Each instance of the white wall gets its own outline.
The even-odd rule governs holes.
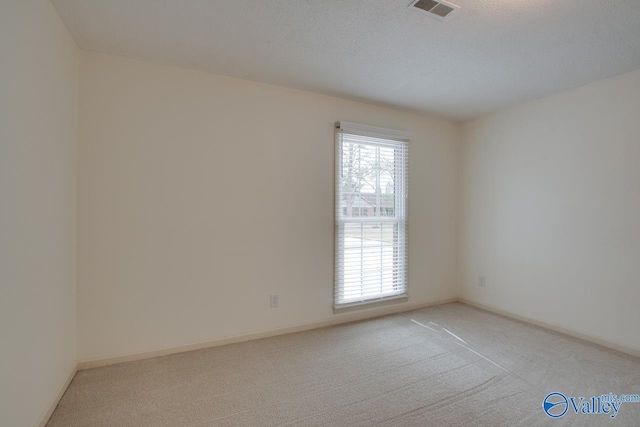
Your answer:
[[[75,304],[75,240],[78,76],[78,49],[48,0],[11,0],[0,3],[0,425],[13,427],[32,426],[41,419],[75,364],[76,355]]]
[[[467,124],[464,131],[461,214],[460,297],[520,315],[556,325],[631,348],[640,349],[640,308],[640,140],[640,70],[612,79],[606,80],[520,106]],[[479,287],[477,283],[479,275],[486,275],[486,288]]]
[[[87,360],[180,346],[248,333],[278,329],[332,318],[333,255],[334,121],[343,120],[415,132],[410,155],[410,304],[455,297],[455,283],[458,129],[451,123],[361,103],[237,79],[107,55],[82,52],[81,61],[79,208],[79,273],[78,296],[79,360]],[[280,308],[269,309],[269,294],[280,294]]]

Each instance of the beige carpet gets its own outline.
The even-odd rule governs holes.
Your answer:
[[[550,419],[542,409],[543,398],[551,392],[561,392],[568,396],[588,398],[607,393],[640,394],[640,360],[581,341],[456,303],[443,305],[373,320],[83,371],[77,374],[49,422],[48,427],[69,426],[372,426],[568,426],[640,426],[640,403],[623,403],[614,419],[605,414],[593,415],[577,414],[570,408],[562,418]]]

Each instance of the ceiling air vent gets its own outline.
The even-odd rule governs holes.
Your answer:
[[[453,4],[446,1],[424,0],[416,0],[411,2],[409,7],[417,11],[419,11],[430,16],[441,20],[454,14],[459,10],[459,6]]]

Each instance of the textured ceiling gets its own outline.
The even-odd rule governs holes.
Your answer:
[[[409,0],[51,0],[81,48],[205,70],[216,73],[357,99],[459,120],[471,118],[525,101],[640,68],[640,0],[453,0],[462,8],[453,18],[440,21],[408,8]]]

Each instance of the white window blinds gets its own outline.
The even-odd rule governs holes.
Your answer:
[[[406,133],[343,122],[337,122],[336,127],[336,209],[335,216],[336,250],[334,304],[336,308],[393,298],[405,297],[407,290],[407,206],[408,172],[408,142],[410,135]]]

